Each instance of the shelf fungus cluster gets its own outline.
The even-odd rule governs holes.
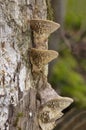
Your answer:
[[[39,112],[39,123],[42,129],[43,130],[51,130],[51,128],[49,127],[52,123],[52,127],[55,127],[55,121],[63,116],[63,115],[62,111],[70,105],[73,101],[73,99],[67,97],[63,97],[59,96],[56,92],[51,86],[49,83],[46,83],[45,87],[40,89],[39,91],[38,89],[38,95],[41,101],[41,106]]]
[[[60,24],[58,24],[49,20],[43,20],[39,19],[39,20],[34,19],[30,21],[31,28],[33,32],[34,42],[35,45],[33,45],[37,48],[46,49],[46,46],[45,45],[47,41],[50,34],[57,30],[60,26]]]
[[[30,63],[31,61],[32,67],[33,72],[42,72],[42,76],[44,75],[43,70],[43,69],[49,62],[58,57],[58,52],[52,50],[48,50],[46,49],[46,45],[49,35],[59,28],[60,26],[59,24],[48,20],[47,20],[35,19],[30,21],[30,25],[33,32],[34,44],[34,48],[31,48],[29,51]],[[37,96],[41,103],[41,105],[39,109],[38,116],[39,124],[42,130],[52,130],[56,125],[56,120],[63,116],[63,115],[62,111],[70,105],[73,101],[73,99],[67,97],[63,97],[59,96],[56,92],[46,80],[45,83],[38,87],[37,94]],[[44,82],[44,78],[43,81],[40,83],[43,83]],[[42,77],[39,78],[42,80]]]

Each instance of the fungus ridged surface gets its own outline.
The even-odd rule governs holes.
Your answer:
[[[55,31],[60,27],[60,24],[54,22],[49,20],[36,19],[32,19],[31,21],[30,19],[30,25],[32,30],[39,34],[45,34],[49,35]]]
[[[73,101],[73,99],[67,97],[63,97],[59,96],[56,92],[51,86],[50,84],[46,83],[46,87],[45,88],[41,88],[38,92],[41,102],[41,105],[39,115],[39,120],[41,120],[41,122],[46,123],[53,122],[62,117],[63,115],[62,111],[70,105]]]
[[[29,51],[31,64],[36,66],[37,68],[42,69],[40,68],[45,67],[43,66],[47,64],[58,56],[58,52],[51,50],[43,50],[39,49],[31,48]]]

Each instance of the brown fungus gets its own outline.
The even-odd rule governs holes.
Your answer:
[[[44,88],[40,87],[42,88],[39,90],[38,89],[38,94],[40,98],[41,102],[41,105],[39,115],[39,119],[44,123],[50,122],[54,121],[58,119],[63,115],[62,111],[70,105],[73,101],[73,99],[67,97],[63,97],[59,96],[56,92],[51,86],[49,83],[46,83],[46,87]]]
[[[34,44],[35,48],[46,49],[47,47],[47,41],[50,34],[57,30],[60,26],[60,24],[54,22],[49,20],[35,19],[31,20],[30,21],[30,25],[33,32],[34,40]]]
[[[48,35],[48,36],[55,31],[60,27],[60,24],[54,22],[49,20],[36,19],[32,19],[31,21],[30,19],[30,25],[32,30],[39,34],[39,35],[44,34]]]
[[[54,129],[55,125],[56,127],[56,122],[54,121],[55,122],[43,123],[39,118],[39,124],[42,130],[50,130]]]
[[[36,70],[33,71],[40,70],[47,64],[58,56],[58,52],[51,50],[44,50],[32,48],[29,50],[30,60],[31,63],[34,68],[33,69],[35,68]]]

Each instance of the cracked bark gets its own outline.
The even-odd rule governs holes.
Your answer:
[[[33,80],[31,72],[31,66],[29,62],[28,52],[28,48],[32,47],[32,43],[31,34],[30,28],[28,20],[35,18],[46,19],[47,14],[46,1],[44,0],[23,0],[25,1],[17,0],[4,0],[6,1],[0,0],[0,64],[0,114],[0,129],[3,130],[8,130],[8,129],[12,130],[16,130],[20,129],[25,130],[35,130],[33,129],[39,130],[39,127],[37,123],[37,112],[38,102],[36,99],[36,92],[34,88]],[[23,119],[22,116],[26,116]]]
[[[47,73],[48,69],[45,65],[53,59],[57,57],[58,53],[54,51],[47,50],[48,46],[47,43],[48,39],[47,41],[48,36],[58,28],[59,24],[57,24],[48,20],[43,20],[46,19],[47,10],[46,5],[46,1],[44,0],[27,0],[23,1],[19,0],[4,0],[6,1],[1,0],[0,3],[0,17],[1,15],[0,24],[0,59],[0,63],[1,61],[0,68],[0,103],[0,126],[1,130],[35,130],[52,130],[56,125],[56,120],[60,118],[63,115],[62,110],[69,106],[73,101],[71,98],[59,96],[47,81]],[[36,20],[33,26],[37,28],[33,32],[34,36],[32,38],[32,34],[30,29],[30,25],[31,19],[44,19],[42,20]],[[34,47],[32,46],[33,40],[36,45],[37,49],[33,49],[32,54],[30,50],[30,47]],[[36,56],[35,58],[34,60],[34,56]],[[39,37],[39,42],[38,40]]]

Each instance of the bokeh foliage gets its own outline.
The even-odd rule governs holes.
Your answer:
[[[59,51],[60,55],[58,61],[54,67],[53,68],[53,73],[52,75],[51,82],[53,85],[54,86],[60,89],[62,95],[72,97],[75,101],[76,105],[80,107],[86,107],[86,82],[83,76],[77,70],[78,67],[79,69],[79,62],[85,73],[86,76],[86,59],[82,57],[81,59],[80,57],[80,61],[77,61],[77,59],[72,53],[69,49],[66,48],[65,50]],[[81,31],[85,30],[86,26],[86,0],[78,1],[80,0],[68,0],[67,5],[65,18],[64,22],[65,30],[70,33],[70,36],[72,33],[72,37],[79,40]],[[78,44],[78,42],[75,41],[75,44]],[[78,36],[76,32],[80,32],[78,34]]]
[[[69,96],[73,98],[75,100],[76,104],[82,106],[82,107],[86,107],[86,85],[84,80],[81,74],[78,73],[76,69],[78,65],[77,61],[76,60],[68,50],[65,50],[62,52],[61,53],[62,56],[60,56],[58,61],[56,65],[54,66],[53,71],[52,80],[51,80],[53,85],[57,87],[61,90],[61,94],[65,96]]]
[[[65,24],[66,28],[68,28],[72,30],[75,29],[82,29],[86,28],[86,0],[79,0],[81,1],[77,0],[66,0],[68,1],[67,4],[66,13],[65,20]]]

